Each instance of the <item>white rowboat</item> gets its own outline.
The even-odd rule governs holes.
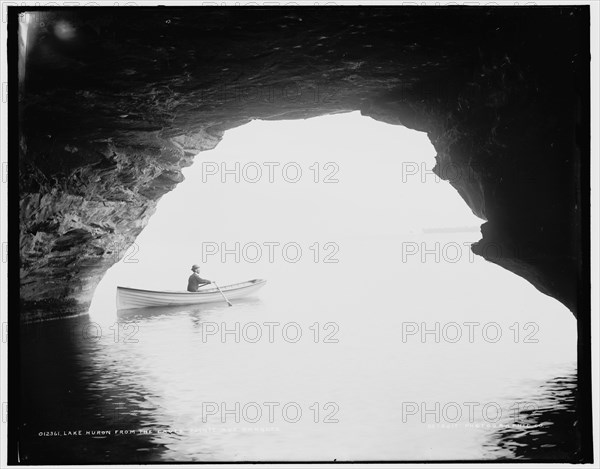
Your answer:
[[[197,292],[169,291],[157,291],[132,288],[117,286],[117,310],[163,306],[188,305],[213,302],[224,302],[223,297],[217,288],[212,288],[202,289]],[[266,284],[266,280],[260,279],[256,279],[248,281],[221,287],[221,290],[229,300],[247,296],[255,292],[261,288]]]

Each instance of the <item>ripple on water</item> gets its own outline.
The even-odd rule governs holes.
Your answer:
[[[521,400],[533,405],[527,405],[509,421],[503,422],[508,425],[493,433],[486,445],[491,454],[496,454],[502,459],[543,460],[561,462],[576,462],[578,458],[580,438],[576,426],[576,400],[577,380],[575,371],[571,374],[557,377],[541,384],[538,388],[539,394]]]

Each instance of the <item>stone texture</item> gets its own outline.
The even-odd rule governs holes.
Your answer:
[[[215,147],[226,130],[256,119],[295,119],[355,110],[376,119],[426,132],[437,150],[436,172],[452,184],[483,223],[482,238],[472,251],[526,278],[542,292],[557,298],[577,314],[582,285],[582,212],[581,171],[589,150],[577,144],[588,136],[589,11],[585,6],[526,8],[400,8],[290,9],[234,8],[64,9],[33,13],[27,26],[27,60],[20,63],[21,79],[19,94],[21,127],[19,160],[21,289],[22,319],[48,318],[84,312],[103,273],[124,254],[154,212],[158,199],[182,181],[181,168],[191,164],[196,153]]]

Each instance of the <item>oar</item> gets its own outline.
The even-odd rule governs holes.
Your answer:
[[[231,303],[225,296],[220,288],[216,283],[217,282],[213,282],[216,287],[223,297],[227,303],[230,307],[233,306]]]

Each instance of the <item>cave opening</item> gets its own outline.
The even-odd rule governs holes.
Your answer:
[[[155,214],[120,262],[108,271],[95,293],[86,330],[97,333],[88,353],[97,368],[115,368],[99,385],[115,373],[145,396],[162,396],[168,388],[171,398],[149,403],[156,418],[178,428],[197,424],[193,417],[203,414],[198,402],[255,402],[271,393],[306,408],[322,401],[338,426],[296,427],[274,447],[266,438],[252,437],[242,451],[248,459],[275,459],[296,454],[298,438],[310,445],[319,460],[341,455],[350,461],[364,456],[353,422],[366,422],[385,430],[376,436],[384,458],[411,458],[428,452],[431,427],[412,417],[405,407],[412,402],[493,402],[496,420],[510,425],[526,417],[513,411],[525,401],[541,406],[538,391],[560,386],[570,392],[576,371],[576,322],[560,302],[542,294],[526,281],[470,252],[470,244],[478,240],[480,221],[450,184],[434,175],[435,151],[425,133],[383,123],[353,112],[292,121],[255,121],[228,131],[216,149],[196,155],[194,163],[184,170],[185,180],[160,200]],[[192,263],[200,263],[202,276],[226,284],[259,277],[269,282],[257,297],[234,301],[232,309],[221,303],[183,307],[115,316],[114,294],[117,285],[151,289],[183,290]],[[441,443],[431,458],[512,457],[511,451],[500,444],[504,434],[476,431],[438,434]],[[172,440],[165,457],[184,458],[195,452],[193,440]],[[395,446],[396,437],[408,431],[417,438],[410,449]],[[298,369],[320,389],[299,383]],[[219,456],[222,447],[208,440],[209,451]],[[474,423],[487,423],[490,416],[475,414]],[[227,427],[227,420],[207,420],[213,425]],[[227,444],[236,447],[241,443],[231,434]],[[463,411],[460,423],[469,424],[467,413]],[[346,421],[335,419],[342,408]],[[121,374],[132,365],[136,373]]]
[[[151,289],[184,290],[191,264],[201,264],[201,275],[225,285],[253,278],[267,278],[270,286],[260,294],[260,298],[309,296],[317,314],[320,299],[351,296],[356,289],[362,299],[351,306],[342,301],[339,309],[357,318],[371,308],[369,301],[391,297],[395,309],[409,304],[415,311],[398,315],[403,322],[459,323],[463,337],[472,332],[463,322],[497,323],[501,317],[500,333],[511,335],[518,342],[528,335],[537,342],[541,333],[545,334],[553,356],[574,357],[575,323],[561,303],[540,293],[529,282],[471,253],[470,245],[479,239],[481,219],[475,216],[453,187],[433,173],[436,152],[425,133],[383,123],[351,111],[304,120],[270,121],[257,120],[226,132],[224,139],[214,150],[197,154],[192,165],[184,170],[185,181],[162,198],[147,227],[98,286],[90,311],[93,320],[114,320],[114,291],[117,285]]]

